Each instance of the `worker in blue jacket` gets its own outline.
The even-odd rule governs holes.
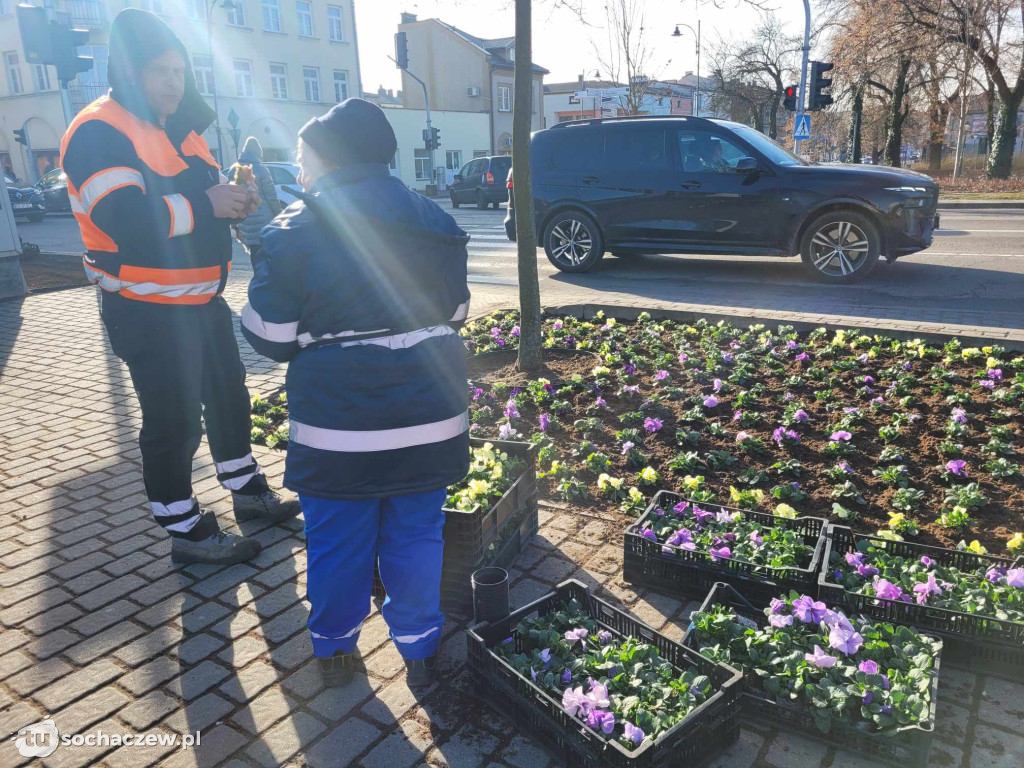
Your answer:
[[[468,311],[466,235],[443,209],[391,176],[388,167],[398,143],[383,110],[365,100],[349,99],[307,123],[299,133],[300,181],[307,193],[265,228],[242,318],[242,332],[258,352],[278,361],[289,361],[286,384],[291,422],[284,485],[298,493],[305,516],[308,559],[309,632],[327,685],[344,685],[352,678],[353,658],[361,625],[369,611],[375,561],[389,597],[381,610],[407,667],[407,682],[412,688],[432,683],[444,617],[440,605],[445,488],[468,473],[469,451],[465,351],[457,331]]]

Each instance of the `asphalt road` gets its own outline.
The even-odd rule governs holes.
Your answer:
[[[1024,328],[1024,207],[1017,209],[945,211],[932,248],[890,264],[883,261],[863,283],[849,286],[823,285],[805,274],[798,258],[678,256],[653,256],[622,259],[606,256],[594,272],[570,276],[554,269],[541,251],[537,251],[542,297],[545,304],[568,303],[608,292],[635,297],[638,305],[649,299],[707,305],[897,319],[1018,329]],[[451,212],[470,236],[470,282],[491,293],[507,294],[510,306],[516,302],[516,247],[506,239],[503,227],[504,210],[464,208]],[[25,240],[40,245],[44,251],[77,252],[83,247],[71,216],[54,216],[38,224],[18,222],[19,232]],[[244,269],[247,261],[237,248],[237,267]],[[447,199],[441,205],[450,210]]]

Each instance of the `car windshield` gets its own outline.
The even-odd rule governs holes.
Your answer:
[[[808,165],[808,163],[799,157],[758,131],[748,126],[740,125],[728,125],[729,129],[739,135],[775,164],[785,166]]]

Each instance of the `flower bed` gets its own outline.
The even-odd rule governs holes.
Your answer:
[[[571,766],[691,766],[701,764],[738,737],[738,672],[726,665],[711,662],[591,595],[583,583],[572,580],[561,583],[556,591],[515,612],[502,621],[476,625],[469,630],[468,659],[476,693],[531,736],[540,740],[564,763]]]
[[[541,328],[546,349],[579,351],[585,356],[550,355],[542,371],[528,376],[515,370],[516,314],[500,313],[468,324],[463,331],[470,352],[506,351],[470,362],[470,397],[474,436],[529,439],[540,444],[541,492],[578,508],[642,514],[655,490],[668,487],[696,500],[764,511],[826,516],[859,531],[911,538],[946,547],[975,539],[993,552],[1003,551],[1021,530],[1024,495],[1020,448],[1024,418],[1024,356],[998,347],[964,348],[956,341],[940,346],[848,331],[798,333],[788,327],[743,329],[700,321],[688,324],[642,316],[634,323],[599,316],[589,321],[569,317],[547,318]]]
[[[710,658],[743,670],[746,689],[742,700],[745,713],[752,720],[799,728],[818,738],[902,765],[926,766],[936,714],[939,665],[942,642],[907,627],[857,618],[851,619],[808,596],[792,592],[788,597],[776,598],[769,607],[760,612],[728,584],[716,584],[699,611],[694,613],[683,643]]]
[[[1024,680],[1024,557],[1015,561],[962,550],[949,550],[855,534],[846,527],[830,526],[820,583],[820,595],[833,603],[882,620],[922,628],[944,638],[948,659],[983,672]]]
[[[791,589],[817,595],[817,580],[824,543],[826,523],[823,519],[803,517],[792,519],[754,511],[745,511],[709,504],[701,504],[672,493],[663,491],[658,493],[643,516],[626,530],[624,537],[624,578],[628,581],[647,585],[689,598],[702,599],[714,582],[723,581],[738,587],[752,601],[765,605],[774,596]]]

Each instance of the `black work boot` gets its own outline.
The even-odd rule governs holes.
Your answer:
[[[232,492],[234,511],[237,520],[265,519],[274,522],[279,522],[293,518],[301,512],[301,507],[298,499],[292,495],[286,497],[274,490],[270,489],[263,475],[258,475],[237,491]]]
[[[182,563],[232,564],[246,561],[258,555],[262,549],[261,543],[255,539],[233,534],[219,530],[206,538],[195,541],[176,537],[172,538],[171,558],[173,562]]]
[[[347,685],[353,680],[354,672],[355,653],[348,654],[338,651],[331,657],[317,657],[325,687],[342,687]]]
[[[407,672],[406,683],[409,688],[424,688],[430,686],[436,681],[437,675],[437,653],[424,659],[414,660],[405,659],[405,663]]]

